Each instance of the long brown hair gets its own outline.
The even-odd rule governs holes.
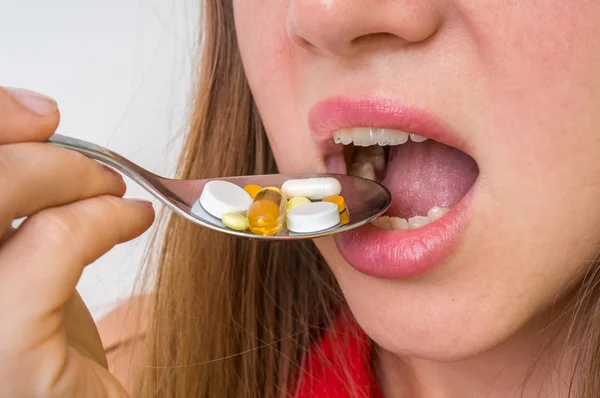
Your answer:
[[[307,348],[323,328],[333,321],[343,302],[335,280],[313,243],[269,244],[234,238],[201,228],[175,216],[165,216],[160,238],[161,250],[155,262],[158,266],[153,299],[153,319],[147,339],[149,364],[143,375],[138,396],[191,397],[289,397],[289,387]],[[177,173],[179,178],[206,178],[222,176],[276,173],[277,169],[246,79],[237,47],[231,0],[205,1],[203,9],[202,65],[191,129],[185,141]]]
[[[330,326],[344,306],[344,300],[333,275],[312,243],[268,244],[233,238],[201,228],[178,217],[165,213],[161,216],[161,225],[151,244],[160,249],[157,256],[148,258],[149,267],[158,266],[157,271],[147,270],[154,275],[152,323],[146,340],[148,351],[146,364],[136,396],[181,398],[200,397],[287,397],[306,352],[324,328]],[[256,107],[246,80],[237,45],[231,0],[204,0],[202,9],[201,64],[191,128],[184,143],[177,173],[178,177],[191,179],[235,175],[275,173],[277,169]],[[570,336],[585,336],[577,345],[583,348],[578,363],[578,377],[572,380],[578,398],[597,398],[600,391],[600,268],[596,262],[580,287],[578,296],[568,312],[578,321],[580,331]],[[592,311],[582,315],[582,309],[590,307]]]

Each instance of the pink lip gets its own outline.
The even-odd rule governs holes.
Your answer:
[[[470,146],[459,135],[455,134],[439,120],[432,115],[410,105],[395,102],[389,99],[383,98],[362,97],[357,99],[352,99],[345,97],[333,97],[320,102],[311,109],[308,116],[308,125],[315,141],[323,149],[325,154],[340,152],[341,145],[334,144],[333,139],[334,132],[342,128],[363,127],[385,128],[394,129],[423,136],[456,148],[472,156]]]
[[[419,229],[387,231],[371,225],[367,225],[335,236],[336,246],[346,261],[357,270],[365,274],[380,278],[391,279],[404,279],[413,278],[430,271],[438,266],[453,253],[468,221],[471,204],[476,193],[479,180],[478,179],[465,197],[443,217]],[[340,156],[343,152],[340,145],[333,144],[333,133],[341,128],[360,127],[390,128],[424,136],[459,149],[468,154],[471,152],[468,144],[434,117],[409,105],[402,104],[383,98],[362,98],[354,100],[342,97],[334,97],[318,103],[309,113],[308,122],[314,138],[325,157],[337,155],[339,161],[327,164],[337,164],[337,170],[327,170],[339,172]]]
[[[442,218],[418,229],[387,231],[369,224],[335,236],[335,242],[338,249],[346,261],[357,270],[365,274],[380,278],[391,279],[409,279],[426,273],[437,267],[448,257],[452,254],[467,224],[471,202],[476,193],[477,181],[464,198]]]

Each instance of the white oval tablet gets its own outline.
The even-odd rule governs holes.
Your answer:
[[[288,198],[291,198],[299,196],[306,197],[312,200],[319,200],[329,196],[339,195],[341,192],[341,184],[336,178],[330,177],[315,177],[317,178],[299,179],[288,180],[283,183],[281,188]]]
[[[340,222],[340,218],[337,205],[330,202],[312,202],[312,203],[301,205],[290,210],[287,214],[287,226],[288,230],[298,233],[307,233],[321,231],[335,226]]]
[[[226,213],[236,213],[246,215],[246,213],[252,203],[252,197],[241,187],[229,182],[220,180],[214,180],[206,183],[199,199],[200,203],[205,210],[212,215],[220,219]]]

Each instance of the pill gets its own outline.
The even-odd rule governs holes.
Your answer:
[[[258,192],[249,208],[247,215],[249,227],[250,231],[255,234],[268,236],[276,234],[280,230],[283,225],[285,218],[287,200],[286,196],[279,188],[273,187],[266,187]]]
[[[329,202],[334,203],[338,206],[338,210],[341,214],[346,208],[345,202],[343,197],[339,195],[335,195],[333,196],[329,196],[321,200],[324,202]]]
[[[225,226],[231,229],[239,231],[244,231],[248,229],[248,219],[244,216],[238,213],[226,213],[222,215],[222,221]]]
[[[312,200],[320,200],[329,196],[339,195],[341,192],[341,184],[336,178],[330,177],[317,177],[319,178],[298,179],[288,180],[284,182],[281,189],[287,196],[289,198],[300,196],[306,197]]]
[[[244,187],[244,190],[254,199],[256,195],[262,188],[261,186],[254,184],[249,184]]]
[[[340,223],[341,225],[345,225],[349,223],[350,221],[349,213],[347,208],[346,208],[341,212],[339,213],[340,217]]]
[[[311,203],[296,207],[287,213],[287,226],[288,230],[298,233],[307,233],[320,231],[331,228],[340,223],[340,215],[336,204],[329,202],[313,202]]]
[[[298,196],[288,200],[286,207],[286,212],[288,212],[292,209],[298,206],[306,204],[311,203],[310,199],[309,199],[305,197]]]
[[[205,184],[199,200],[202,207],[210,214],[220,219],[226,213],[237,213],[245,215],[252,202],[252,198],[244,189],[239,186],[229,182],[220,180],[212,180]]]

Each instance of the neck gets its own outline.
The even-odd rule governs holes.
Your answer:
[[[571,316],[553,317],[547,315],[540,317],[499,346],[486,352],[458,362],[441,362],[405,357],[377,348],[375,366],[383,393],[386,398],[456,398],[475,397],[498,398],[565,398],[574,393],[572,384],[575,358],[574,349],[569,342],[576,340],[568,337]]]

